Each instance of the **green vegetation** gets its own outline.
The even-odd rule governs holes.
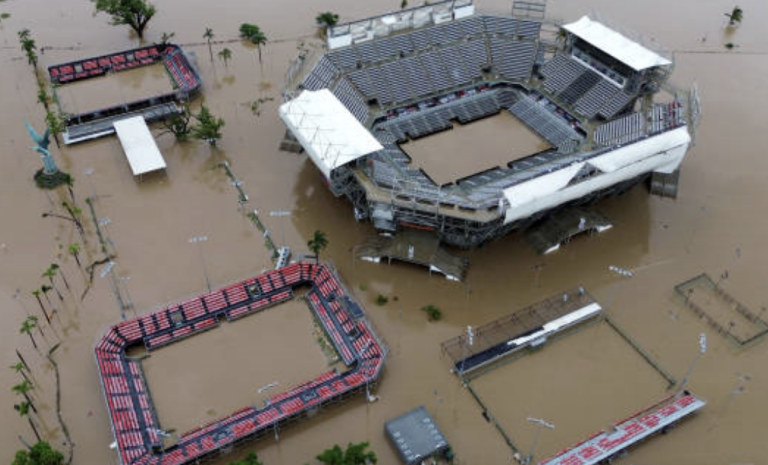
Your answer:
[[[251,41],[255,45],[257,46],[259,57],[259,62],[262,63],[262,45],[266,44],[268,40],[266,36],[257,25],[248,23],[242,23],[239,30],[241,38]]]
[[[368,288],[366,284],[361,284],[360,283],[359,288],[361,291],[366,291]]]
[[[339,15],[329,11],[318,13],[315,19],[317,26],[320,28],[323,35],[327,35],[328,29],[334,26],[338,23],[339,19]]]
[[[38,346],[34,337],[32,333],[37,326],[36,321],[31,318],[33,317],[29,317],[21,323],[22,325],[19,331],[20,334],[27,334],[32,342],[35,349],[38,349]]]
[[[400,3],[400,8],[403,9],[407,8],[408,6],[408,1],[406,0],[402,0],[401,5]]]
[[[429,304],[421,308],[421,311],[424,311],[427,315],[429,321],[436,321],[440,320],[442,316],[442,312],[439,308],[432,304]]]
[[[11,17],[11,14],[6,12],[0,14],[0,19],[7,19]]]
[[[735,48],[737,46],[734,43],[730,42],[729,42],[724,45],[726,49],[731,50]]]
[[[28,62],[34,69],[37,76],[37,59],[38,61],[37,49],[35,40],[31,38],[31,33],[29,29],[24,29],[18,32],[19,42],[20,42],[21,50],[25,52]]]
[[[209,49],[210,58],[213,63],[213,57],[212,46],[211,42],[215,35],[214,34],[212,29],[206,27],[205,31],[202,38],[206,39]]]
[[[91,0],[95,2],[96,13],[102,12],[111,16],[111,25],[128,25],[134,30],[140,39],[143,39],[144,31],[148,23],[156,13],[155,7],[146,0]]]
[[[731,13],[724,13],[729,19],[729,26],[734,26],[741,23],[743,19],[743,11],[739,6],[735,6]]]
[[[226,68],[228,66],[228,62],[232,57],[232,52],[229,48],[225,48],[218,52],[218,56],[224,63]]]
[[[21,450],[17,452],[11,465],[60,465],[64,463],[64,457],[62,453],[54,449],[46,442],[41,441],[35,444],[29,451],[25,450]]]
[[[313,238],[308,241],[307,245],[310,250],[315,254],[316,263],[319,262],[319,253],[323,250],[328,246],[329,242],[325,233],[319,230],[316,230],[313,235]]]
[[[250,103],[250,108],[252,112],[255,116],[260,116],[261,112],[261,105],[270,101],[271,101],[275,100],[271,97],[262,97]]]
[[[191,129],[190,134],[196,139],[208,142],[211,147],[216,147],[218,141],[222,138],[221,129],[226,123],[223,119],[215,117],[205,105],[202,105],[200,112],[196,115],[194,117],[197,122]]]
[[[389,300],[387,297],[381,294],[378,294],[375,301],[377,305],[382,306],[387,304]]]
[[[365,451],[369,445],[368,441],[356,444],[349,443],[345,451],[337,444],[330,449],[327,449],[315,458],[325,465],[360,465],[377,464],[377,459],[376,454],[372,451]]]
[[[258,458],[257,454],[253,452],[249,452],[249,453],[244,459],[232,462],[230,462],[230,465],[264,465]]]
[[[192,128],[190,123],[192,116],[190,110],[189,105],[185,103],[181,113],[174,113],[169,118],[165,119],[162,123],[165,130],[160,134],[172,133],[178,142],[184,142],[188,140]]]

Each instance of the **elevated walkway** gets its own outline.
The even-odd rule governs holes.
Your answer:
[[[415,264],[429,268],[430,273],[435,272],[445,275],[448,280],[459,281],[464,279],[469,264],[467,259],[450,253],[441,247],[437,236],[430,232],[406,229],[393,237],[378,236],[371,239],[357,249],[357,257],[364,260],[379,263],[382,258],[387,259],[390,264],[394,260]]]

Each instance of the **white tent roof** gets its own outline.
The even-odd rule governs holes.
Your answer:
[[[113,125],[123,148],[134,176],[139,175],[153,171],[166,168],[166,164],[142,115],[113,122]]]
[[[313,161],[328,179],[334,169],[364,156],[383,149],[382,145],[367,130],[327,88],[316,91],[304,90],[299,96],[279,107],[280,117],[308,153]]]
[[[575,22],[565,25],[563,28],[625,64],[638,71],[653,67],[669,65],[672,62],[615,31],[596,21],[591,20],[587,15]]]

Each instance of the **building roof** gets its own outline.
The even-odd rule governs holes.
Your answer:
[[[665,58],[598,22],[591,19],[586,15],[577,21],[563,26],[564,29],[582,39],[637,71],[660,66],[666,66],[673,63]]]
[[[415,409],[387,422],[385,426],[386,434],[398,452],[403,462],[408,465],[420,463],[427,458],[447,449],[449,446],[446,439],[439,430],[425,408],[421,406]]]
[[[369,132],[327,88],[316,91],[305,90],[295,98],[280,106],[279,113],[281,118],[308,153],[313,161],[326,177],[330,179],[330,173],[335,169],[359,158],[383,149],[383,147]]]
[[[137,116],[113,122],[113,125],[123,148],[134,176],[166,168],[166,163],[156,144],[154,139],[146,124],[143,116]]]

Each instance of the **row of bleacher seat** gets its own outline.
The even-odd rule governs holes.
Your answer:
[[[508,110],[555,147],[561,147],[569,141],[573,141],[580,142],[583,138],[565,121],[545,105],[543,100],[537,102],[525,95],[521,94],[519,100]]]
[[[52,66],[48,68],[49,76],[53,83],[62,84],[97,76],[103,75],[110,71],[116,71],[154,63],[163,57],[157,46],[154,45],[142,48],[94,58],[89,58],[75,62]],[[176,47],[170,45],[166,47]]]
[[[119,324],[109,330],[95,348],[99,371],[123,464],[190,464],[222,447],[227,447],[236,440],[251,437],[283,420],[303,414],[306,409],[331,400],[376,379],[379,375],[384,353],[364,321],[352,317],[348,311],[351,300],[335,274],[326,265],[300,262],[270,272],[137,319]],[[314,306],[325,311],[324,328],[336,331],[350,365],[356,364],[353,369],[342,374],[333,370],[271,398],[263,409],[248,407],[182,435],[175,446],[163,452],[154,452],[154,446],[161,447],[155,412],[148,395],[139,363],[125,357],[126,347],[179,321],[207,319],[253,303],[266,296],[292,293],[292,288],[306,282],[314,283],[310,294]],[[219,309],[209,313],[209,307]]]
[[[386,61],[399,57],[406,56],[435,47],[440,48],[479,36],[490,35],[515,39],[534,40],[539,36],[540,22],[521,20],[510,18],[485,16],[487,17],[475,17],[454,21],[444,24],[360,43],[331,52],[329,56],[335,65],[343,69],[350,69],[376,62]]]
[[[685,118],[684,109],[681,103],[674,101],[675,102],[654,104],[651,113],[650,133],[655,133],[662,132],[667,130],[685,125]]]
[[[628,115],[601,125],[595,131],[594,138],[596,143],[604,146],[608,146],[627,143],[639,139],[645,135],[644,119],[642,113],[632,113]]]
[[[632,102],[633,96],[620,88],[605,77],[589,68],[576,59],[565,54],[558,54],[550,60],[541,68],[540,73],[544,79],[544,89],[561,102],[574,108],[581,115],[592,118],[598,115],[609,120],[623,110]]]

